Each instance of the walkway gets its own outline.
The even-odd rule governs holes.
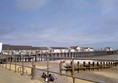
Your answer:
[[[10,72],[8,69],[0,68],[0,83],[43,83],[38,80],[31,80],[30,77],[26,76],[23,76],[17,73],[13,73],[15,72],[10,70]]]

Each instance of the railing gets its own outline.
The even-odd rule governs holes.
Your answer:
[[[95,65],[94,61],[93,63],[88,62],[86,65],[85,61],[81,66],[81,68],[79,62],[77,62],[79,63],[75,65],[74,62],[74,60],[82,60],[82,59],[76,58],[63,58],[59,57],[61,58],[53,57],[46,57],[47,61],[45,65],[46,65],[46,69],[42,69],[37,67],[39,65],[36,65],[34,61],[30,62],[30,65],[26,65],[28,64],[23,61],[24,59],[22,56],[21,60],[22,58],[21,62],[15,62],[17,61],[16,58],[12,58],[6,57],[6,62],[2,62],[4,61],[1,59],[0,60],[2,60],[0,66],[6,68],[10,70],[14,70],[12,71],[17,72],[21,74],[22,75],[27,75],[31,77],[31,79],[35,79],[40,78],[42,80],[40,77],[43,72],[47,72],[48,76],[50,74],[48,73],[53,73],[55,76],[56,74],[61,76],[61,77],[63,76],[72,78],[72,83],[77,83],[75,82],[76,80],[74,79],[79,79],[95,83],[97,83],[97,81],[88,80],[88,79],[81,78],[74,76],[74,74],[75,70],[80,71],[81,69],[84,70],[91,70],[100,69],[104,69],[116,66],[117,64],[118,66],[118,60],[107,60],[103,59],[105,60],[99,59],[83,59],[84,60],[93,60],[98,61]],[[51,59],[66,60],[70,60],[72,61],[68,67],[67,65],[65,69],[63,69],[62,70],[61,65],[60,65],[59,69],[60,67],[60,72],[57,72],[49,70],[50,69],[49,64],[50,66],[49,60]],[[61,72],[64,70],[65,72],[65,70],[67,71],[71,71],[71,74],[69,75]],[[36,75],[36,73],[38,70],[39,75]],[[58,83],[57,81],[56,83]],[[101,63],[98,63],[99,62]]]

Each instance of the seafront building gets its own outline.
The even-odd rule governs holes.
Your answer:
[[[2,53],[5,54],[30,54],[43,53],[49,52],[49,49],[46,47],[37,47],[27,46],[23,46],[13,45],[3,44],[2,47]]]
[[[52,47],[50,49],[52,54],[53,53],[65,53],[69,52],[69,48],[65,47]]]
[[[75,46],[71,46],[70,48],[70,52],[91,52],[95,51],[93,48],[89,47],[83,47]]]
[[[2,52],[2,54],[7,54],[5,55],[10,54],[8,55],[15,54],[33,54],[48,53],[67,53],[72,52],[70,53],[75,52],[92,52],[96,50],[90,47],[82,47],[78,46],[64,47],[36,47],[30,46],[18,45],[14,45],[4,44],[0,43],[0,52]],[[106,47],[105,49],[104,47],[104,51],[112,51],[114,50],[110,47]]]
[[[78,46],[71,46],[70,48],[70,52],[81,52],[81,48]]]

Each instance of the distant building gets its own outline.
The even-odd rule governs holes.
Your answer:
[[[94,49],[90,47],[82,47],[81,50],[81,52],[90,52],[94,51]]]
[[[5,54],[29,54],[42,53],[49,52],[49,49],[46,47],[37,47],[27,46],[23,46],[13,45],[3,44],[2,48],[3,47],[3,49],[2,50],[4,51],[2,51],[4,55]]]
[[[105,47],[104,50],[107,51],[112,51],[114,50],[110,47]]]
[[[70,52],[81,52],[81,48],[78,46],[71,46],[70,48]]]
[[[38,47],[39,53],[49,53],[51,51],[47,48],[49,47]]]
[[[69,49],[66,47],[51,47],[51,49],[50,49],[52,53],[65,53],[69,52]]]

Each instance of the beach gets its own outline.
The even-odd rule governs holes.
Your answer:
[[[82,78],[80,79],[75,79],[76,83],[93,83],[89,81],[81,80],[81,79],[85,79],[94,81],[102,83],[117,83],[118,79],[117,76],[118,78],[118,67],[114,67],[112,68],[100,70],[90,71],[89,70],[83,71],[78,72],[80,73],[76,72],[75,71],[74,76],[77,77]],[[40,80],[42,82],[43,82],[43,78],[42,80],[41,76],[44,71],[38,70],[41,69],[45,69],[46,71],[47,67],[47,62],[35,62],[33,63],[36,67],[35,74],[35,79]],[[54,83],[72,83],[72,78],[56,74],[52,73],[51,73],[55,78],[55,79]],[[49,61],[49,70],[55,72],[59,73],[59,61]],[[31,68],[30,67],[32,67],[32,63],[30,62],[24,62],[24,64],[23,62],[24,66],[29,66],[24,68],[26,69],[24,70],[28,73],[26,75],[30,76],[31,72]],[[13,70],[15,69],[15,65],[11,65],[11,69]],[[9,64],[7,64],[7,68],[9,69],[10,68]],[[22,67],[20,66],[16,66],[16,67],[18,71],[18,68]],[[21,61],[20,63],[16,63],[19,64],[21,65]],[[5,68],[5,63],[4,66]],[[71,73],[66,73],[69,74]]]

